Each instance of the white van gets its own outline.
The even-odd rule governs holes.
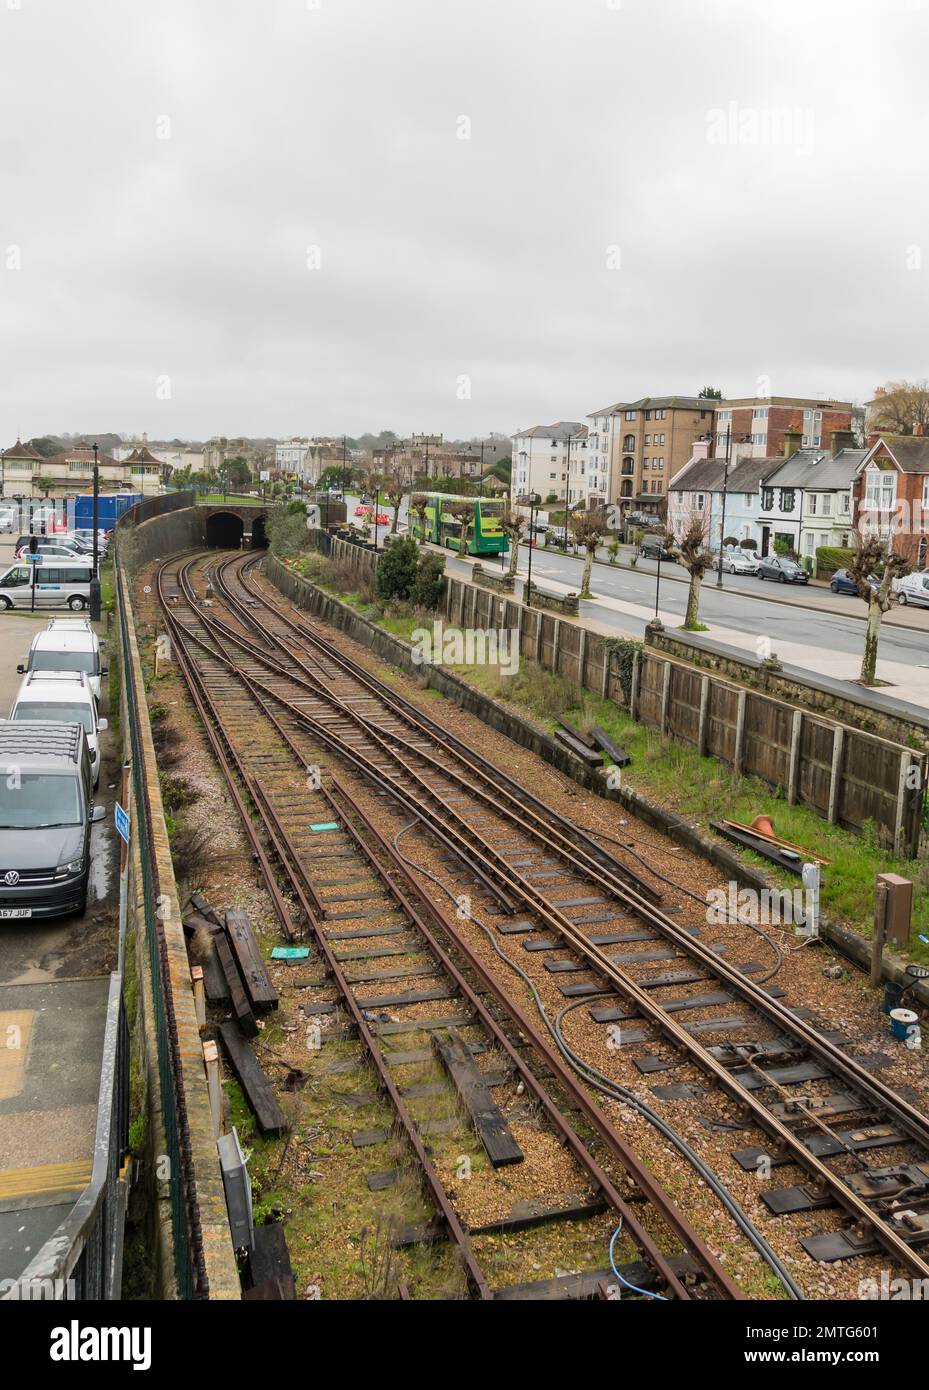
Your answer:
[[[36,721],[50,723],[80,724],[85,730],[91,761],[93,788],[98,786],[101,760],[99,741],[99,733],[107,727],[107,719],[98,717],[96,700],[84,672],[32,671],[24,677],[10,712],[10,719],[15,722]]]
[[[17,665],[17,673],[63,671],[84,673],[98,703],[101,695],[101,677],[107,674],[108,668],[101,663],[100,643],[87,618],[70,619],[52,618],[45,631],[37,633],[32,642],[27,665]]]
[[[17,563],[0,572],[0,609],[30,608],[32,604],[33,580],[32,570],[35,569],[35,604],[36,608],[67,607],[74,611],[80,611],[89,605],[92,563],[79,560],[52,560],[46,559],[34,564],[30,562]]]

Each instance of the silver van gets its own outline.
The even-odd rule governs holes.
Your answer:
[[[27,562],[17,563],[0,572],[0,609],[32,607],[33,581],[32,569],[35,568],[35,608],[66,607],[74,611],[80,611],[89,605],[92,564],[76,560],[41,560],[35,563]]]

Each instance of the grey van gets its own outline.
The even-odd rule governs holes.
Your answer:
[[[0,719],[0,919],[41,919],[85,911],[88,888],[91,824],[105,819],[105,808],[94,805],[90,757],[85,732],[80,725],[38,722],[25,724]]]

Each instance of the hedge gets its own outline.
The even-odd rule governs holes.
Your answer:
[[[817,575],[832,574],[841,569],[846,569],[852,564],[854,557],[853,549],[840,547],[818,547],[815,552]]]

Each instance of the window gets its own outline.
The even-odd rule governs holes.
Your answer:
[[[660,440],[659,441],[662,446],[664,446],[665,442],[665,435],[663,432],[660,436]]]
[[[794,511],[795,501],[795,490],[791,488],[782,488],[780,491],[780,509],[784,512],[788,513]]]
[[[30,570],[28,566],[17,566],[7,572],[2,581],[2,587],[16,587],[28,584],[30,581]]]
[[[896,474],[890,470],[882,471],[876,468],[868,468],[866,476],[866,507],[870,510],[890,511],[894,508],[896,500]]]
[[[812,417],[812,413],[810,409],[804,409],[803,415],[804,421],[809,421]]]
[[[753,419],[758,420],[766,420],[768,417],[768,408],[757,408],[753,410]]]
[[[849,514],[850,502],[850,493],[842,493],[839,497],[839,510],[840,514],[847,515]]]
[[[696,495],[696,507],[698,511],[703,511],[705,503],[705,496],[702,492]]]
[[[813,436],[813,447],[816,448],[821,447],[821,435],[817,434]]]
[[[636,445],[635,436],[631,434],[627,434],[624,439],[623,446],[624,452],[631,453],[635,451]]]
[[[649,447],[651,443],[651,434],[646,434],[644,438],[644,444]]]
[[[731,421],[732,417],[732,410],[721,410],[717,412],[717,419],[721,422],[725,423]]]
[[[922,493],[922,504],[924,508],[929,506],[929,476],[924,477]]]
[[[815,515],[817,512],[817,496],[814,494],[809,494],[808,499],[808,510],[811,515]]]
[[[832,509],[832,499],[831,495],[827,494],[822,497],[822,513],[825,517],[831,515]]]
[[[774,507],[774,488],[762,488],[761,499],[761,510],[767,512],[772,511]]]
[[[626,410],[624,417],[626,421],[635,421],[637,418],[637,411],[633,410]]]
[[[652,411],[647,409],[644,413],[645,420],[649,422],[652,418]]]

